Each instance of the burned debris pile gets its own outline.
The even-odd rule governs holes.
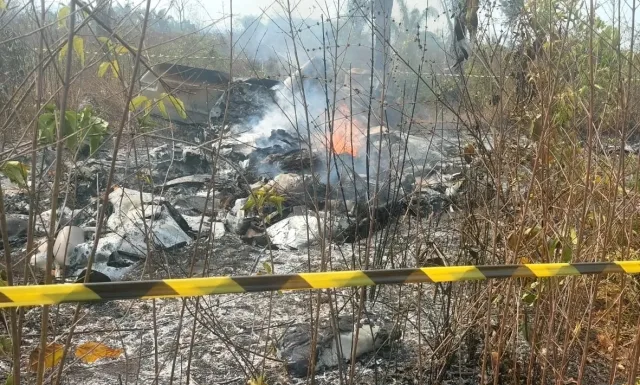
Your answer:
[[[38,210],[36,232],[37,251],[29,257],[30,264],[41,271],[45,266],[49,225],[55,221],[57,231],[53,238],[58,245],[70,240],[67,249],[56,247],[54,253],[58,278],[73,282],[89,275],[89,279],[99,281],[133,279],[127,275],[150,258],[185,253],[201,243],[233,247],[241,244],[261,253],[268,249],[286,253],[317,247],[357,242],[405,215],[422,217],[443,215],[455,209],[457,196],[464,188],[464,160],[459,159],[457,141],[434,135],[427,137],[413,135],[407,127],[366,126],[366,121],[338,97],[332,100],[339,113],[328,114],[319,85],[251,79],[233,81],[211,110],[209,117],[210,125],[204,129],[216,141],[186,145],[181,142],[159,143],[136,153],[121,151],[114,163],[117,186],[107,186],[107,176],[113,160],[109,152],[103,151],[78,163],[64,163],[74,182],[73,200],[61,195],[57,217],[52,217],[46,198]],[[29,206],[28,193],[5,188],[9,242],[25,251]],[[287,363],[291,373],[305,375],[311,363],[305,338],[309,333],[304,324],[296,324],[278,346],[278,353]],[[360,326],[363,350],[356,351],[356,357],[377,350],[399,338],[386,319]],[[337,365],[335,344],[338,340],[350,350],[353,329],[339,329],[340,337],[323,330],[314,364],[319,369]],[[297,96],[293,90],[309,86],[306,98],[309,108],[305,115],[292,106]],[[98,215],[105,193],[108,201],[100,238],[95,237]],[[54,161],[44,149],[41,175],[46,175]],[[87,273],[88,258],[95,248],[93,270]]]
[[[337,114],[327,114],[324,105],[310,106],[304,117],[292,109],[292,101],[299,97],[281,82],[255,79],[235,80],[211,111],[209,131],[222,133],[221,139],[205,146],[165,143],[134,156],[121,152],[115,163],[115,172],[121,182],[116,186],[106,186],[106,174],[112,162],[109,153],[103,152],[82,162],[80,166],[68,164],[68,169],[74,169],[76,193],[83,192],[74,199],[75,206],[63,205],[55,219],[58,229],[68,226],[94,228],[101,195],[95,189],[108,187],[110,207],[100,239],[78,243],[66,264],[68,275],[79,271],[97,241],[96,269],[109,268],[109,263],[123,258],[144,259],[155,250],[172,250],[192,245],[200,227],[198,217],[204,217],[202,236],[223,235],[223,230],[253,246],[290,249],[299,249],[319,244],[353,242],[385,226],[390,220],[404,214],[423,215],[445,212],[451,205],[461,185],[462,160],[457,159],[457,146],[453,141],[412,135],[403,128],[378,126],[367,129],[362,117],[350,112],[348,105],[335,98]],[[24,240],[27,205],[19,202],[27,196],[20,194],[7,194],[7,204],[13,226],[10,242]],[[292,88],[309,87],[306,97],[310,102],[321,87],[310,77]],[[45,236],[52,217],[44,210],[39,215],[38,236]],[[43,164],[52,163],[52,159],[43,153]],[[38,266],[41,256],[33,256],[33,263]]]
[[[268,109],[275,105],[276,89],[281,86],[280,82],[267,79],[248,79],[233,81],[228,88],[219,98],[211,110],[209,117],[211,124],[235,124],[260,119]]]

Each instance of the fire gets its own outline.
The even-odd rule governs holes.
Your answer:
[[[337,154],[349,154],[355,157],[358,155],[358,144],[360,141],[362,134],[358,126],[356,119],[352,119],[349,108],[342,104],[336,108],[335,115],[333,122],[332,149]]]

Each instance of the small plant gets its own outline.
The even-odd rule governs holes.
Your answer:
[[[268,187],[264,186],[254,191],[248,198],[243,208],[245,210],[250,210],[255,209],[260,217],[264,217],[264,209],[270,205],[276,208],[278,213],[282,214],[285,198],[277,193],[273,187]]]
[[[248,382],[248,385],[267,385],[267,383],[264,375],[262,374],[256,377],[252,377]]]
[[[108,131],[108,122],[94,115],[93,109],[89,106],[78,111],[66,110],[64,122],[60,122],[68,149],[75,152],[80,144],[88,142],[90,150],[90,155],[94,154]],[[41,144],[50,144],[55,142],[56,138],[56,129],[60,116],[60,112],[56,110],[52,104],[45,106],[45,112],[40,115],[38,122],[38,138]]]
[[[132,99],[130,103],[130,110],[133,111],[142,108],[145,113],[137,117],[139,125],[144,129],[154,126],[150,120],[151,112],[153,111],[153,107],[156,106],[161,115],[167,120],[169,116],[165,105],[164,100],[168,100],[181,118],[186,119],[187,117],[186,110],[183,102],[178,98],[172,95],[166,93],[162,93],[160,98],[154,99],[149,98],[143,95],[139,95]]]
[[[23,188],[27,186],[27,179],[29,168],[27,164],[22,163],[18,161],[6,161],[0,168],[0,172],[7,177],[8,177],[11,182],[14,183]],[[4,286],[4,282],[0,277],[0,286]]]

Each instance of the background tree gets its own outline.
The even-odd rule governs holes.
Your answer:
[[[398,53],[411,67],[416,69],[422,59],[423,53],[425,54],[425,59],[432,63],[443,57],[442,52],[441,39],[432,32],[427,29],[428,19],[438,17],[438,10],[430,6],[421,10],[416,8],[410,9],[407,5],[406,0],[398,0],[398,4],[400,12],[400,18],[391,22],[391,38]]]
[[[391,30],[391,15],[393,7],[393,0],[373,0],[373,9],[375,41],[374,70],[381,76],[382,72],[388,69],[389,51],[390,34]]]

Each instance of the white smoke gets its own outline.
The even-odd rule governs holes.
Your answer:
[[[284,85],[276,91],[275,102],[262,118],[236,138],[239,142],[255,144],[259,147],[275,145],[281,143],[274,143],[273,132],[279,130],[283,130],[299,140],[302,146],[306,148],[310,145],[314,151],[326,151],[326,139],[327,111],[333,108],[331,101],[327,110],[327,96],[333,93],[331,89],[326,89],[319,73],[322,62],[320,58],[314,58],[302,67],[300,72],[284,81]]]

